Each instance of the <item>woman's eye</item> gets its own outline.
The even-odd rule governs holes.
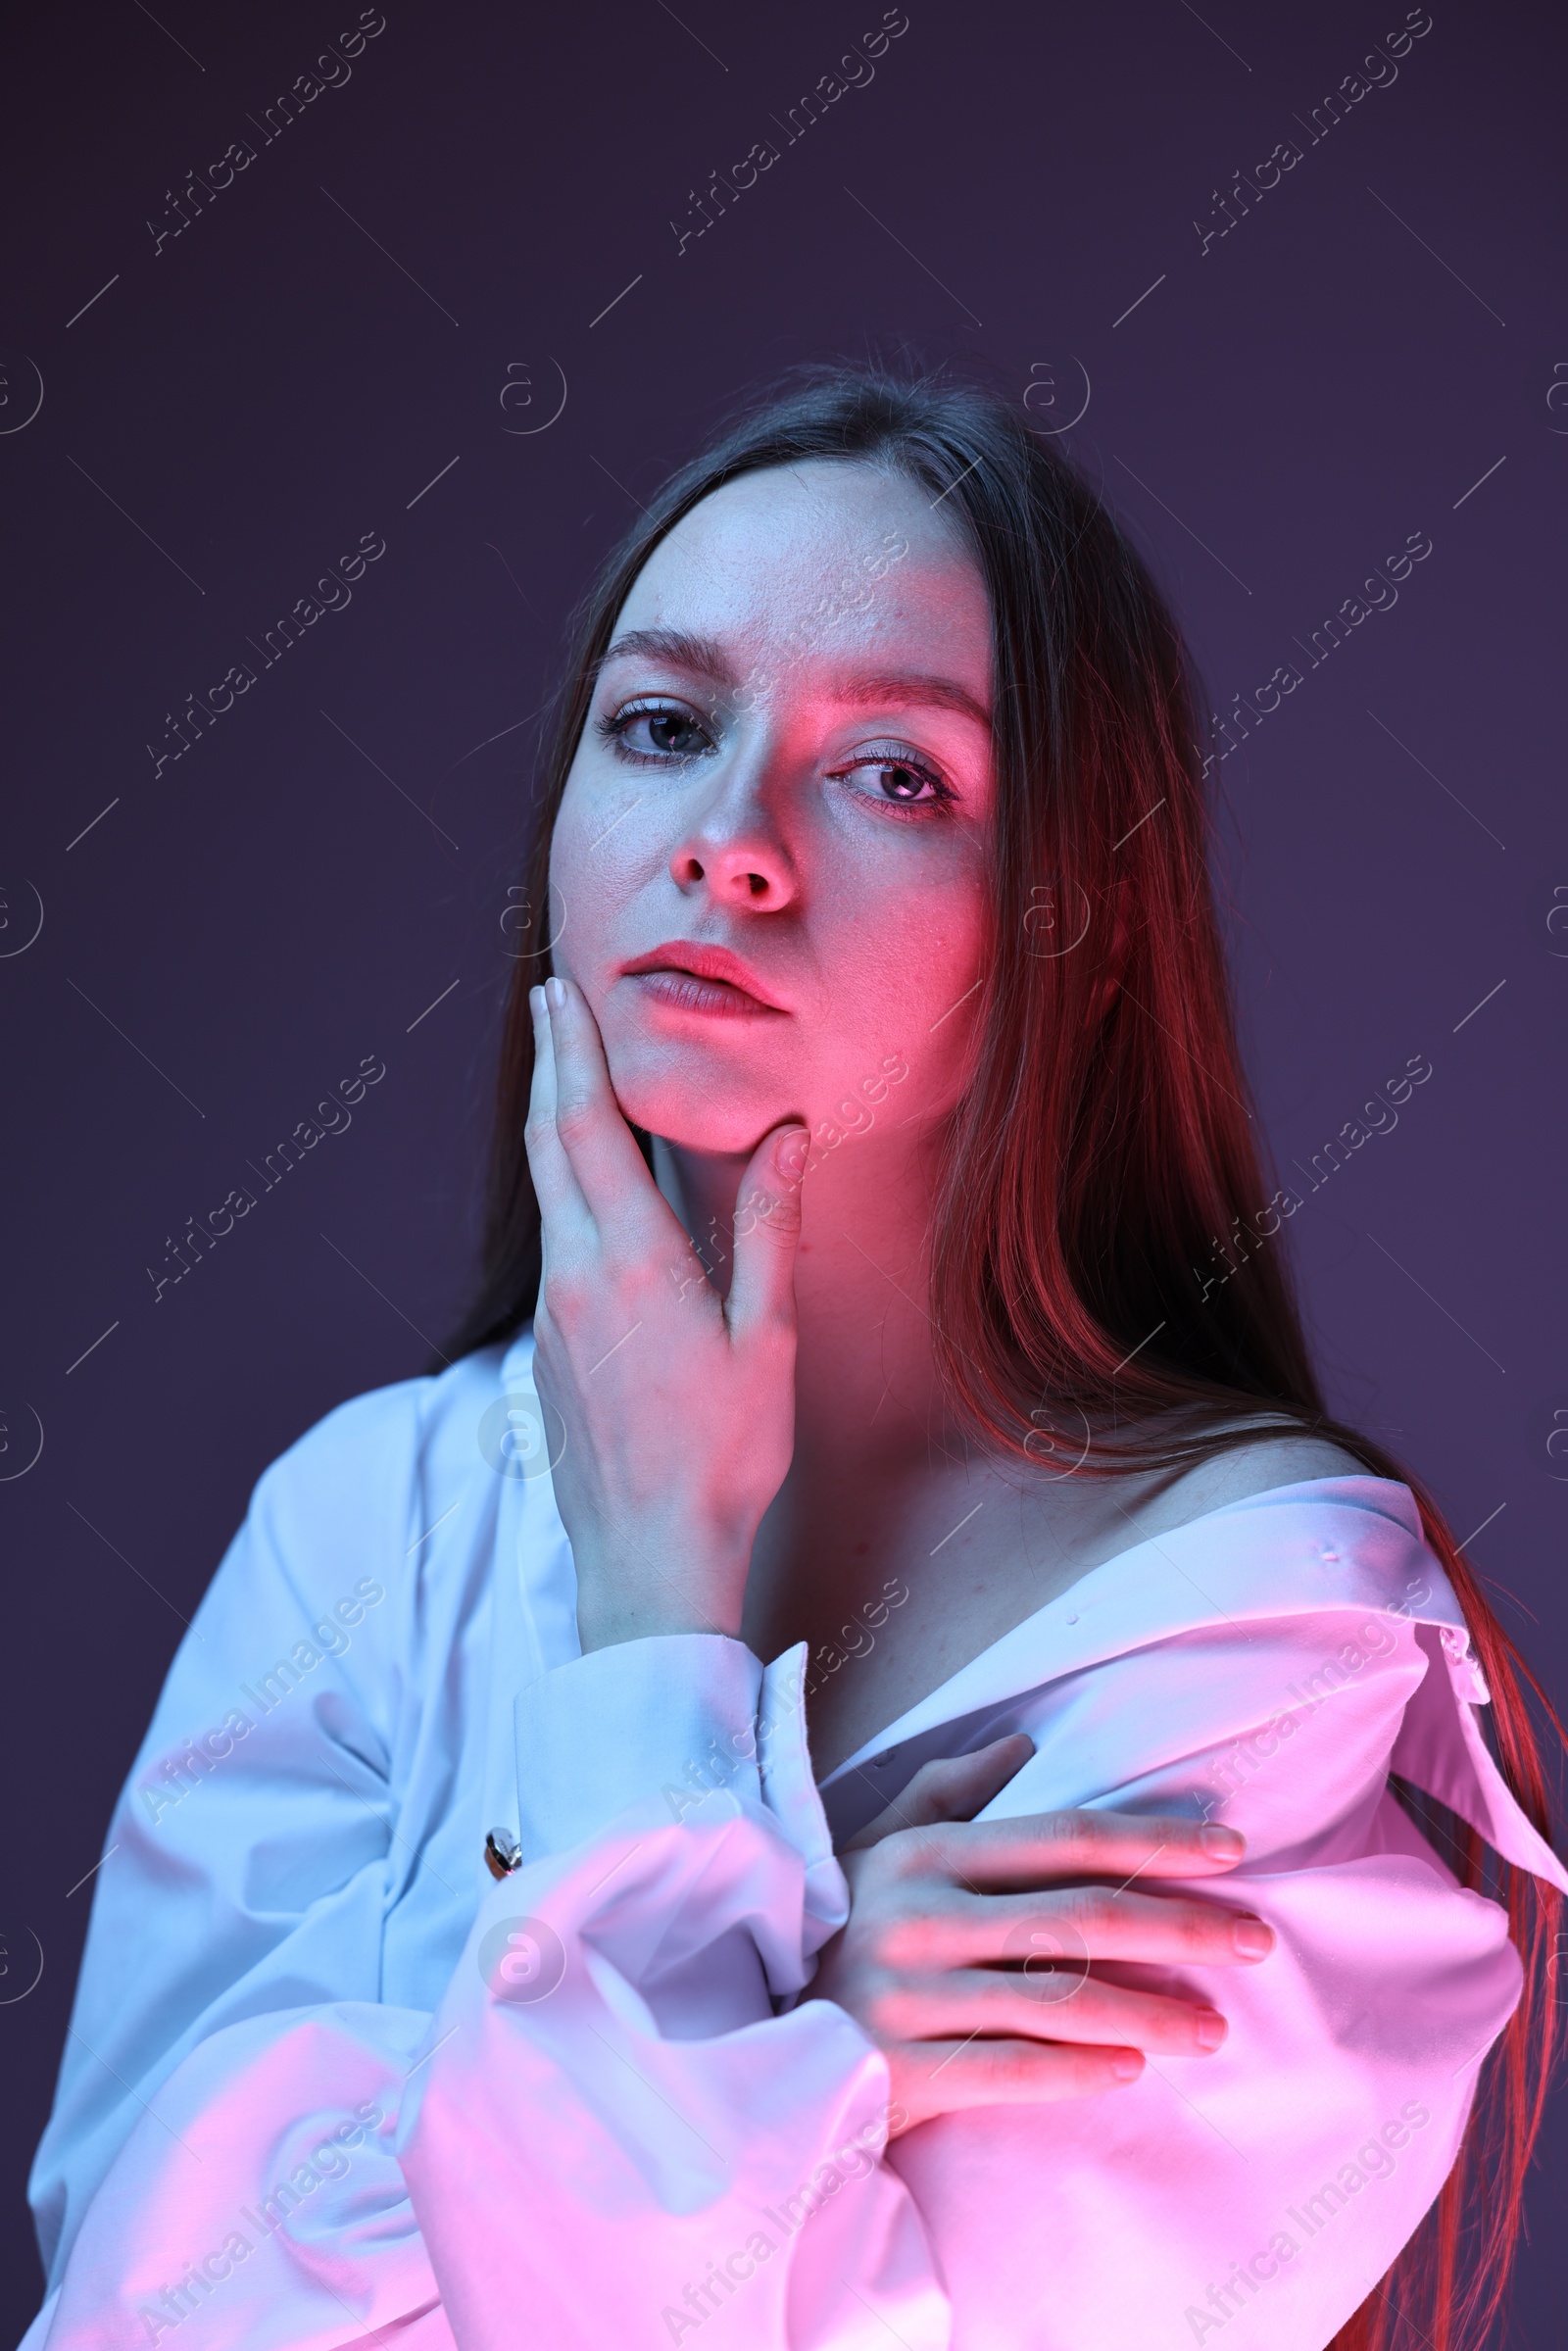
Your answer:
[[[713,749],[711,738],[705,727],[688,711],[676,709],[657,707],[621,710],[601,721],[601,731],[634,756],[671,759],[691,758]]]
[[[860,755],[852,764],[833,771],[840,780],[851,782],[858,791],[885,805],[906,807],[949,803],[956,796],[933,772],[909,755],[896,751]]]

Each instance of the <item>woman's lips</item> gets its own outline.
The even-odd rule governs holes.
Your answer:
[[[765,1004],[744,990],[725,981],[703,977],[675,967],[661,967],[629,975],[657,1003],[669,1009],[710,1016],[734,1018],[783,1017],[776,1008]]]
[[[747,963],[730,950],[717,944],[671,940],[623,965],[623,976],[636,979],[654,1001],[670,1009],[710,1016],[750,1018],[784,1015],[784,1007],[771,1001],[764,982],[757,978]]]

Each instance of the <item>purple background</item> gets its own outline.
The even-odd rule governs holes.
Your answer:
[[[9,1592],[4,2173],[4,2320],[19,2334],[37,2299],[22,2188],[58,2057],[102,1833],[175,1642],[268,1461],[340,1398],[420,1370],[463,1297],[534,734],[565,607],[627,515],[739,387],[796,359],[900,349],[975,355],[1078,455],[1169,581],[1219,709],[1295,659],[1304,682],[1221,769],[1227,899],[1248,1058],[1284,1177],[1417,1053],[1434,1066],[1399,1117],[1311,1196],[1291,1229],[1333,1399],[1428,1476],[1545,1677],[1563,1698],[1568,1465],[1546,1451],[1568,1380],[1544,1303],[1561,1274],[1560,1008],[1568,981],[1568,875],[1556,697],[1568,394],[1561,249],[1564,30],[1547,8],[1444,6],[1397,73],[1312,144],[1310,113],[1405,12],[1340,1],[1306,12],[1158,0],[1074,11],[918,0],[872,80],[787,146],[778,120],[881,15],[875,1],[737,13],[702,0],[558,11],[389,6],[351,75],[267,145],[254,122],[358,11],[279,4],[226,23],[168,0],[160,10],[33,11],[9,63],[4,172],[13,263],[0,427],[13,677],[0,948],[9,1132],[0,1518]],[[146,1269],[368,1053],[388,1066],[353,1118],[159,1303]],[[147,745],[368,531],[388,547],[352,594],[156,780]],[[1297,646],[1416,531],[1434,543],[1398,595],[1314,670]],[[1537,2184],[1520,2324],[1544,2342],[1562,2163]],[[168,192],[245,137],[257,159],[155,256]],[[772,137],[779,162],[681,252],[692,189]],[[1220,241],[1215,194],[1289,138],[1302,160]]]

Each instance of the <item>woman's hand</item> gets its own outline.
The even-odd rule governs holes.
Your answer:
[[[808,1996],[830,1999],[853,2015],[889,2059],[894,2134],[942,2113],[984,2104],[1047,2102],[1095,2094],[1137,2081],[1148,2053],[1198,2057],[1222,2045],[1227,2022],[1208,2005],[1108,1983],[1094,1972],[1098,1961],[1202,1967],[1255,1963],[1274,1947],[1273,1930],[1245,1909],[1130,1890],[1132,1881],[1216,1877],[1242,1858],[1246,1840],[1218,1825],[1079,1810],[978,1823],[971,1818],[1027,1760],[1033,1742],[1016,1734],[963,1759],[927,1764],[901,1797],[841,1855],[853,1897],[849,1922],[827,1945]]]
[[[744,1174],[737,1206],[731,1288],[722,1301],[705,1277],[688,1235],[659,1192],[613,1095],[597,1026],[580,990],[556,977],[530,992],[536,1061],[525,1142],[543,1225],[543,1283],[534,1324],[536,1384],[549,1417],[564,1424],[564,1445],[552,1480],[577,1566],[579,1630],[585,1651],[651,1635],[700,1631],[738,1635],[755,1533],[788,1469],[793,1451],[796,1319],[793,1282],[807,1129],[788,1125],[763,1138]]]

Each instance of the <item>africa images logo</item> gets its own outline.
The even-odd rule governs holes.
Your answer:
[[[494,1999],[514,2005],[533,2004],[550,1996],[558,1988],[565,1973],[566,1955],[560,1937],[547,1922],[531,1916],[514,1916],[501,1920],[482,1936],[476,1955],[480,1975]]]

